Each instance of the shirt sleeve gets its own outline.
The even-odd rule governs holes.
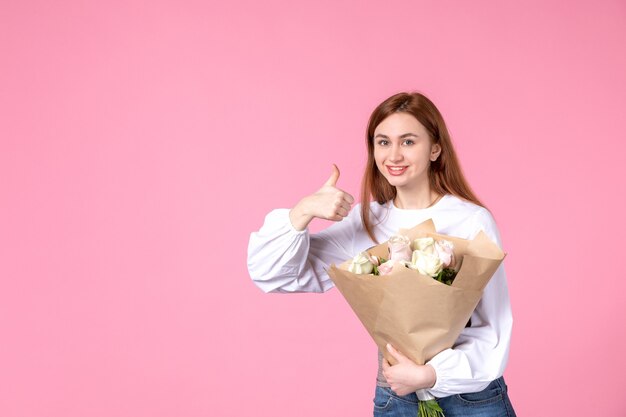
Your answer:
[[[485,288],[481,299],[471,317],[471,327],[465,328],[451,349],[447,349],[434,356],[427,364],[433,366],[437,375],[436,384],[428,390],[434,397],[444,397],[456,394],[482,391],[493,380],[502,376],[508,359],[512,327],[512,315],[504,265],[504,261],[498,268]],[[487,209],[482,208],[474,216],[477,225],[474,236],[482,229],[502,249],[501,238],[494,219]]]
[[[319,233],[310,233],[308,227],[301,231],[295,229],[289,218],[290,209],[276,209],[267,214],[259,231],[250,234],[247,263],[250,276],[255,284],[266,293],[317,292],[325,292],[332,288],[334,284],[324,269],[333,263],[338,264],[353,257],[353,248],[355,228],[360,220],[360,203],[355,205],[347,216]]]

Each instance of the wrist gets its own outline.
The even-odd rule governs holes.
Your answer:
[[[307,202],[308,197],[304,197],[294,206],[293,210],[297,216],[301,218],[305,218],[310,216],[308,211]]]
[[[436,383],[437,379],[437,375],[435,370],[433,366],[429,364],[423,366],[424,374],[424,384],[426,389],[432,388]]]
[[[297,205],[290,210],[289,214],[290,220],[293,226],[296,230],[301,231],[307,228],[308,224],[312,221],[313,217],[308,214],[306,210],[306,207],[302,199]]]

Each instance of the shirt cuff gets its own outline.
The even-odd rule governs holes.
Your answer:
[[[425,365],[429,365],[433,367],[435,371],[436,375],[436,380],[434,385],[427,390],[431,391],[431,394],[436,396],[433,392],[441,390],[442,386],[445,386],[445,379],[449,376],[445,366],[442,367],[441,364],[446,361],[447,356],[446,351],[451,349],[446,349],[433,357],[431,360],[426,362]]]
[[[274,214],[281,218],[291,232],[298,234],[304,234],[308,232],[308,225],[305,229],[301,230],[297,230],[293,225],[290,218],[289,214],[291,209],[281,208],[283,209],[276,209]]]

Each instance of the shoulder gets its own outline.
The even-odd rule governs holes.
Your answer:
[[[488,209],[472,202],[451,194],[447,194],[446,209],[463,215],[467,218],[476,221],[492,221],[493,217]]]
[[[463,212],[469,215],[474,215],[478,211],[485,208],[470,201],[464,199],[458,196],[451,194],[446,194],[446,207],[453,210]]]
[[[468,223],[471,231],[471,236],[468,238],[472,239],[482,230],[493,240],[500,245],[500,237],[499,230],[493,215],[487,208],[453,195],[449,195],[450,205],[451,209],[456,212],[463,215]]]

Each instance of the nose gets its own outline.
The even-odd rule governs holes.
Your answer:
[[[395,144],[393,144],[390,151],[389,158],[390,162],[395,163],[401,161],[403,158],[402,151],[400,147]]]

